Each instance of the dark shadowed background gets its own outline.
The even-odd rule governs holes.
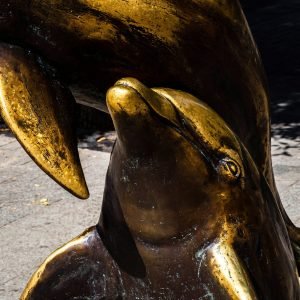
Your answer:
[[[300,0],[241,0],[245,13],[261,54],[263,62],[268,78],[271,97],[271,106],[273,129],[273,133],[282,137],[296,140],[300,135]]]

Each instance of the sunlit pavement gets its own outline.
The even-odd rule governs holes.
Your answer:
[[[52,251],[80,233],[86,228],[95,224],[99,217],[106,170],[109,162],[109,153],[86,149],[80,149],[80,154],[84,171],[91,195],[88,200],[80,200],[65,191],[40,170],[31,160],[13,137],[0,134],[0,244],[0,300],[7,300],[18,299],[23,288],[33,272],[39,265]]]
[[[276,182],[282,201],[289,215],[294,222],[300,226],[300,134],[297,139],[293,140],[282,138],[272,138],[272,153],[273,167],[275,175]]]

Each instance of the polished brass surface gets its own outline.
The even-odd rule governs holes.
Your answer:
[[[101,96],[118,79],[125,76],[132,76],[144,82],[149,86],[163,86],[188,92],[199,98],[216,112],[221,118],[211,117],[211,113],[199,112],[194,106],[199,100],[186,100],[186,94],[167,89],[149,90],[133,80],[122,82],[113,90],[125,93],[126,97],[119,97],[133,102],[125,106],[133,114],[138,111],[142,119],[133,123],[141,128],[119,126],[119,143],[124,139],[134,140],[129,129],[139,138],[140,142],[145,141],[148,132],[143,118],[149,106],[156,116],[181,133],[192,144],[197,146],[202,154],[223,177],[228,184],[233,184],[237,178],[243,178],[243,161],[240,165],[241,153],[231,150],[241,144],[249,152],[252,169],[257,168],[261,178],[266,178],[265,186],[270,186],[270,200],[281,212],[288,230],[296,257],[300,260],[300,233],[287,216],[283,208],[275,186],[271,162],[270,137],[269,99],[259,55],[239,4],[237,0],[198,0],[194,1],[186,0],[82,0],[74,1],[52,0],[9,0],[0,2],[1,70],[10,70],[24,94],[28,85],[31,90],[22,106],[12,87],[4,84],[1,91],[6,94],[1,103],[2,114],[28,152],[56,180],[82,199],[88,195],[72,142],[63,142],[72,140],[72,135],[65,125],[70,122],[58,117],[69,110],[63,107],[70,96],[61,96],[71,90],[77,101],[107,110]],[[150,220],[141,233],[145,239],[163,239],[172,236],[177,229],[190,227],[197,217],[195,203],[191,202],[192,208],[184,207],[179,215],[175,202],[173,210],[167,209],[170,219],[178,222],[166,223],[163,230],[157,235],[156,214],[146,213]],[[56,150],[57,140],[49,138],[49,131],[39,132],[39,126],[29,126],[31,118],[27,118],[26,135],[18,122],[23,110],[36,115],[36,119],[47,129],[48,119],[52,122],[48,129],[56,127],[56,134],[61,139],[59,145],[68,153],[66,165],[74,170],[65,173],[64,158],[58,164],[59,154]],[[226,131],[224,120],[235,134],[230,138],[214,139],[214,130]],[[148,99],[147,105],[133,106],[137,99],[135,93],[131,94],[123,87],[129,84],[129,91],[137,90]],[[48,113],[32,95],[40,95],[42,88],[35,82],[41,82],[46,91],[42,101],[53,110]],[[168,152],[190,151],[186,157],[193,157],[193,151],[181,148],[171,139]],[[218,160],[218,156],[211,158],[211,149],[223,150],[224,159]],[[124,211],[133,216],[139,211],[131,202]],[[47,155],[41,155],[45,149],[51,149],[50,167],[46,167]],[[39,133],[45,137],[45,147],[38,147]],[[129,216],[125,223],[136,229],[135,219]],[[15,60],[23,67],[21,72],[13,68],[11,64]],[[182,129],[180,115],[185,117],[186,129]],[[199,160],[203,178],[209,178],[203,167]],[[233,265],[239,261],[233,253],[231,261]],[[215,247],[217,253],[221,253],[225,247]],[[165,145],[162,137],[159,144],[163,151]],[[248,277],[244,276],[242,285],[247,285]],[[160,102],[160,95],[171,102]],[[10,55],[4,56],[9,43]],[[3,107],[12,108],[5,115]],[[199,118],[199,114],[206,117],[205,123]],[[187,200],[191,192],[185,189]],[[252,295],[252,288],[248,287],[248,294]],[[216,260],[215,266],[221,266],[220,261]],[[139,152],[139,146],[130,150]],[[166,180],[173,174],[166,173]],[[173,187],[169,190],[177,191],[178,187]],[[226,291],[233,297],[234,291]],[[190,185],[193,175],[185,186]],[[30,74],[31,65],[35,71]],[[53,104],[59,98],[59,105]],[[8,75],[2,74],[2,80]],[[110,173],[117,172],[111,168]],[[145,184],[140,176],[141,184]]]
[[[58,73],[64,84],[70,87],[81,103],[96,103],[90,99],[96,97],[100,104],[100,94],[105,92],[119,78],[132,76],[151,86],[174,87],[188,92],[202,99],[220,114],[242,140],[271,185],[273,184],[271,170],[268,96],[259,56],[240,6],[237,0],[214,1],[210,0],[151,0],[90,0],[70,1],[56,0],[52,1],[38,0],[9,0],[0,4],[0,39],[26,48],[40,55]]]
[[[259,56],[238,0],[226,0],[222,1],[202,0],[193,1],[187,0],[128,0],[90,0],[70,1],[56,0],[52,1],[38,0],[9,0],[0,2],[0,40],[26,48],[42,57],[50,72],[58,73],[61,84],[69,87],[80,103],[85,103],[106,110],[100,97],[118,79],[125,76],[133,76],[151,86],[162,86],[184,90],[202,99],[224,119],[245,145],[260,170],[265,176],[273,192],[277,194],[271,165],[269,102],[265,79]],[[289,233],[295,244],[295,252],[300,246],[300,234],[286,214],[277,195],[276,200],[281,209],[289,229]]]
[[[48,77],[43,69],[39,65],[34,56],[18,47],[5,44],[0,44],[0,114],[13,132],[24,148],[37,164],[56,181],[65,188],[78,197],[83,198],[88,198],[88,191],[79,159],[76,141],[76,136],[72,126],[72,107],[74,106],[73,99],[69,92],[62,87],[58,82]]]
[[[300,299],[300,290],[297,270],[290,242],[282,215],[267,182],[244,145],[219,115],[203,102],[189,94],[171,89],[149,89],[134,79],[123,79],[107,92],[107,102],[118,136],[112,154],[107,176],[101,216],[97,227],[90,229],[52,254],[36,272],[27,286],[21,299],[139,299],[204,299],[208,297],[215,299]]]

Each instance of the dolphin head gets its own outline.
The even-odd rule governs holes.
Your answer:
[[[112,155],[108,173],[108,177],[114,188],[127,225],[133,234],[146,240],[159,241],[184,235],[199,226],[213,232],[215,228],[216,221],[222,217],[222,210],[219,203],[229,200],[231,194],[243,189],[243,169],[240,144],[233,133],[221,118],[208,106],[192,96],[184,92],[167,89],[149,89],[135,79],[129,78],[120,80],[108,91],[107,102],[118,136]]]
[[[274,275],[274,268],[267,264],[276,253],[280,253],[276,262],[288,274],[294,274],[283,283],[276,282],[290,288],[278,288],[278,291],[297,290],[297,274],[284,222],[269,186],[244,145],[216,112],[200,100],[187,93],[176,90],[160,88],[149,89],[135,79],[126,78],[118,81],[107,93],[107,102],[117,133],[118,137],[112,153],[106,184],[100,229],[104,228],[104,239],[107,247],[121,267],[128,265],[129,251],[124,250],[128,244],[117,241],[125,237],[131,239],[131,253],[135,253],[130,261],[140,261],[139,271],[149,269],[151,264],[155,264],[157,256],[150,254],[156,250],[173,255],[182,249],[188,257],[206,252],[209,271],[229,295],[246,295],[244,299],[256,299],[256,291],[247,274],[251,273],[256,286],[266,295],[271,292],[265,289],[261,283],[264,279],[271,283],[274,277],[281,278],[280,271]],[[115,234],[108,230],[110,221],[115,228]],[[120,221],[126,228],[120,235]],[[269,269],[267,275],[260,271]],[[120,256],[126,257],[124,262]],[[134,251],[136,243],[138,250]]]

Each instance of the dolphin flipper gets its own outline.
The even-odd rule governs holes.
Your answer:
[[[207,289],[209,286],[218,285],[217,291],[218,289],[222,293],[218,296],[223,299],[230,299],[237,300],[241,299],[250,300],[254,300],[258,299],[254,288],[250,280],[248,273],[245,268],[243,263],[229,241],[221,240],[209,246],[209,248],[199,252],[197,259],[200,262],[199,267],[199,274],[202,272],[209,272],[210,276],[206,274],[202,278],[213,278],[205,285]]]
[[[26,151],[43,171],[44,171],[57,182],[66,189],[76,196],[83,199],[88,197],[88,192],[80,162],[76,142],[76,137],[73,133],[72,122],[72,113],[73,99],[69,91],[62,86],[58,81],[51,78],[46,70],[42,68],[37,59],[28,51],[23,50],[22,48],[5,44],[0,44],[0,114],[17,138]]]
[[[91,227],[83,232],[83,233],[52,253],[43,263],[32,276],[21,296],[19,300],[62,299],[122,299],[122,287],[120,286],[119,271],[117,266],[104,246],[100,237],[95,227]]]

